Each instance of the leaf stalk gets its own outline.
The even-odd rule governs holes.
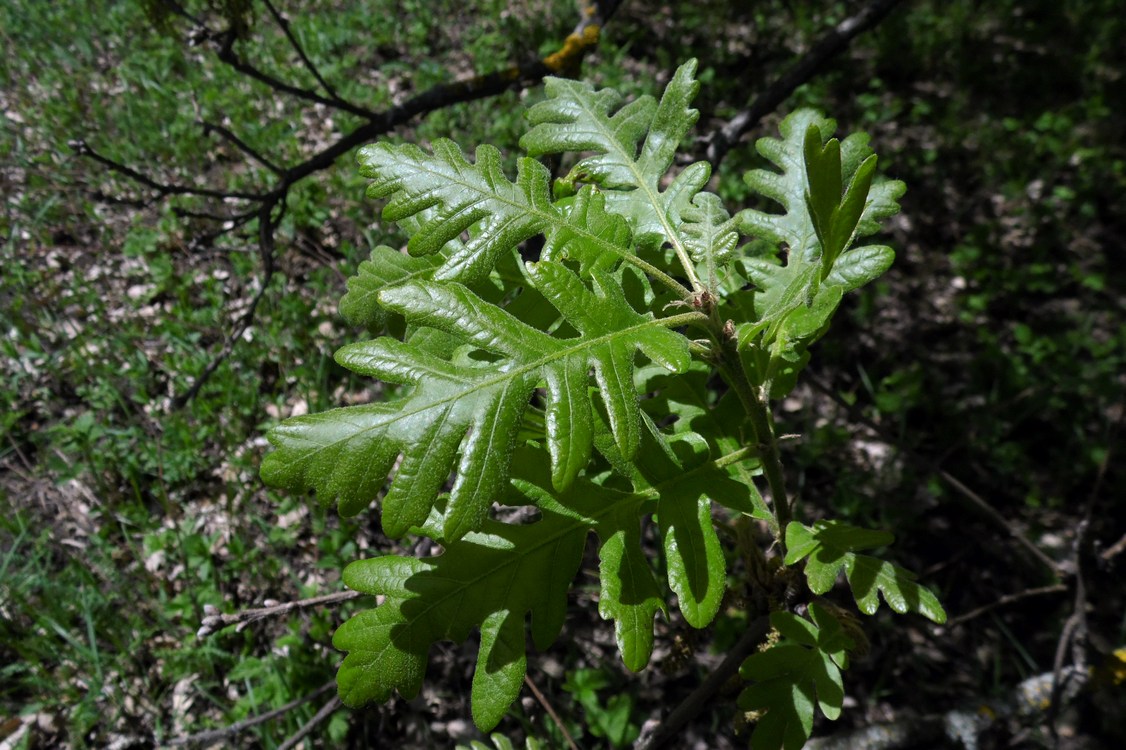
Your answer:
[[[786,527],[792,519],[792,511],[786,490],[784,476],[778,446],[778,441],[768,400],[768,391],[756,392],[747,374],[742,361],[732,342],[722,348],[718,366],[723,377],[736,392],[751,422],[758,445],[758,455],[772,496],[775,521],[777,525],[775,532],[776,540],[784,554],[785,550],[784,536]]]

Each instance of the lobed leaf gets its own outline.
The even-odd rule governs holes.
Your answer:
[[[809,609],[813,621],[800,618],[788,612],[771,613],[771,622],[782,641],[766,650],[747,657],[740,669],[741,678],[755,682],[743,690],[738,699],[739,706],[745,710],[766,711],[756,725],[750,744],[757,750],[797,750],[804,746],[812,731],[815,703],[828,719],[839,718],[844,696],[841,669],[847,667],[847,651],[853,645],[836,618],[824,607],[814,602]]]
[[[413,145],[374,144],[359,150],[360,173],[373,179],[368,188],[369,197],[390,199],[383,211],[384,219],[402,224],[411,234],[407,249],[415,256],[426,256],[441,252],[443,259],[432,278],[470,283],[483,279],[503,254],[530,238],[543,233],[549,246],[582,242],[586,251],[615,258],[632,255],[627,235],[618,230],[604,232],[605,222],[588,222],[586,213],[577,213],[573,219],[550,199],[549,171],[532,158],[519,159],[516,182],[509,181],[501,167],[499,151],[489,145],[477,148],[475,163],[470,163],[455,142],[440,138],[434,142],[432,155]],[[469,242],[459,242],[462,232],[469,232]]]
[[[894,256],[889,248],[860,248],[842,255],[854,238],[878,231],[881,221],[899,211],[896,200],[903,192],[903,184],[893,180],[872,185],[875,163],[863,134],[855,134],[838,143],[835,139],[821,146],[835,128],[835,123],[810,110],[798,110],[783,120],[780,129],[784,139],[763,138],[758,141],[758,151],[782,171],[752,170],[744,176],[750,188],[781,205],[785,213],[771,214],[752,209],[742,210],[735,218],[741,232],[765,239],[786,251],[786,265],[771,257],[748,257],[743,262],[749,277],[759,290],[755,305],[757,321],[742,332],[749,339],[764,331],[763,344],[771,344],[786,318],[800,306],[811,307],[818,294],[840,294],[870,281],[889,266]],[[824,324],[836,306],[824,304],[820,322]],[[850,187],[843,197],[841,191],[846,178]],[[820,238],[830,243],[826,248]]]
[[[350,324],[376,330],[383,328],[386,323],[388,313],[379,303],[378,296],[382,291],[412,280],[430,278],[444,261],[443,256],[413,257],[386,246],[378,246],[373,249],[369,259],[362,262],[354,275],[347,280],[347,292],[341,299],[339,309],[341,314]]]
[[[743,269],[755,289],[750,311],[751,320],[736,327],[739,346],[747,354],[747,368],[758,384],[770,383],[772,397],[785,396],[808,359],[808,346],[823,334],[844,294],[874,279],[889,267],[895,255],[888,247],[878,246],[849,249],[855,239],[878,230],[881,220],[898,211],[897,197],[903,193],[902,183],[892,181],[873,184],[876,161],[867,146],[867,135],[855,134],[841,141],[829,138],[836,124],[811,110],[797,110],[781,122],[782,139],[762,138],[757,150],[781,171],[753,170],[744,175],[749,187],[783,207],[781,215],[746,208],[735,217],[735,225],[743,232],[773,245],[772,251],[742,258]]]
[[[855,551],[890,544],[895,537],[886,532],[867,530],[834,521],[819,521],[812,528],[793,521],[786,529],[787,554],[784,562],[790,566],[805,559],[805,573],[810,590],[815,594],[824,594],[832,587],[843,570],[860,610],[870,615],[878,610],[880,593],[891,609],[898,613],[916,612],[937,623],[944,623],[947,615],[933,592],[916,583],[912,573],[891,563],[866,555],[858,555]]]
[[[739,236],[735,228],[735,221],[731,218],[718,195],[702,192],[695,195],[691,205],[685,207],[681,213],[683,223],[681,230],[687,248],[692,258],[705,267],[705,277],[709,282],[709,288],[719,289],[720,268],[730,260],[738,243]]]
[[[337,353],[337,360],[349,370],[414,387],[408,395],[396,402],[351,407],[288,420],[269,433],[276,450],[263,461],[262,474],[267,482],[297,489],[315,488],[325,505],[337,499],[341,514],[354,515],[374,498],[399,455],[403,458],[383,504],[383,528],[389,536],[398,536],[427,518],[456,461],[457,469],[443,525],[445,537],[454,539],[477,527],[507,482],[509,463],[523,414],[537,385],[544,382],[548,449],[552,459],[554,486],[564,490],[587,464],[594,439],[588,386],[591,368],[617,444],[624,457],[633,457],[640,440],[638,396],[632,381],[636,351],[672,371],[685,370],[689,362],[686,338],[665,328],[660,320],[634,312],[614,278],[594,272],[591,289],[562,264],[546,261],[528,266],[528,280],[580,335],[562,340],[531,327],[459,284],[439,281],[410,281],[380,293],[383,308],[403,315],[410,324],[446,332],[472,348],[488,353],[495,361],[448,359],[388,337],[346,346]]]
[[[679,226],[681,211],[690,205],[711,175],[707,163],[695,163],[679,173],[662,192],[661,183],[674,161],[677,148],[700,114],[689,106],[700,86],[694,77],[697,63],[693,60],[680,66],[668,84],[659,103],[647,95],[622,106],[621,97],[610,89],[597,90],[588,83],[548,77],[545,82],[546,99],[530,108],[526,115],[533,126],[519,142],[531,156],[572,152],[595,152],[577,162],[564,182],[571,185],[588,181],[605,190],[608,207],[627,218],[636,241],[643,246],[655,246],[666,240],[676,247],[685,247]]]
[[[541,451],[525,450],[520,455],[521,478],[514,480],[509,502],[534,502],[542,516],[530,525],[514,526],[486,519],[478,529],[456,540],[444,540],[441,555],[421,559],[387,556],[354,563],[345,570],[345,583],[356,591],[385,597],[376,609],[360,612],[338,629],[333,645],[348,652],[338,675],[341,698],[350,706],[388,699],[394,690],[409,698],[419,691],[430,647],[438,640],[463,641],[474,627],[481,630],[481,644],[472,690],[474,720],[484,732],[495,725],[517,694],[525,671],[524,634],[526,618],[531,616],[531,634],[538,648],[547,648],[563,626],[569,585],[581,562],[587,535],[592,529],[601,541],[599,614],[615,621],[615,636],[626,665],[634,671],[645,668],[653,647],[653,616],[666,605],[640,541],[641,516],[671,502],[691,508],[715,486],[728,480],[712,461],[689,467],[679,462],[667,467],[671,480],[631,494],[579,479],[567,492],[552,489],[549,466]],[[702,592],[691,587],[679,600],[686,617],[698,615],[711,606],[712,592]],[[686,527],[703,526],[698,519],[670,518],[661,524],[682,538]],[[704,584],[722,595],[723,570]]]

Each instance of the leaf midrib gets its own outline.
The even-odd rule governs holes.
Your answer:
[[[361,429],[343,438],[321,445],[305,454],[305,459],[310,459],[322,451],[331,449],[344,442],[350,441],[363,434],[385,429],[401,420],[427,411],[489,389],[506,381],[525,375],[554,361],[569,357],[585,349],[592,348],[611,342],[614,338],[653,327],[663,328],[663,319],[652,319],[631,327],[613,331],[575,346],[560,350],[555,353],[481,381],[468,389],[461,391],[456,395],[436,400],[427,401],[424,405],[416,409],[406,409],[398,411],[394,416],[375,425]],[[545,338],[555,341],[545,334]],[[413,399],[409,395],[406,400]]]
[[[511,208],[539,218],[545,226],[571,231],[583,238],[596,244],[599,248],[609,252],[623,259],[628,259],[636,257],[626,250],[581,226],[567,222],[563,214],[546,211],[526,194],[527,202],[516,201],[501,193],[482,190],[479,184],[462,179],[453,179],[449,173],[432,168],[429,163],[419,160],[412,164],[414,168],[457,185],[483,197],[478,202],[489,199],[495,200]],[[519,183],[514,183],[505,179],[505,186],[521,192]],[[445,164],[441,157],[435,156],[441,163]],[[461,178],[461,172],[457,170],[457,177]],[[431,190],[440,190],[440,186]],[[399,191],[405,192],[400,186]]]
[[[656,179],[651,185],[639,169],[637,161],[624,151],[617,139],[605,126],[608,121],[608,116],[589,107],[584,97],[576,95],[574,99],[588,117],[587,124],[593,123],[594,128],[612,145],[612,150],[618,157],[621,162],[633,176],[636,188],[643,192],[649,205],[656,216],[695,289],[700,289],[700,284],[691,265],[688,261],[689,255],[678,233],[671,224],[659,201],[660,191],[655,191]]]

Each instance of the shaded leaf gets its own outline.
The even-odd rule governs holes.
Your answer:
[[[853,645],[833,615],[815,602],[809,608],[813,621],[805,620],[787,612],[771,613],[771,622],[782,640],[765,651],[747,657],[740,669],[741,678],[754,683],[743,690],[737,701],[743,710],[760,710],[766,712],[758,721],[751,739],[751,746],[757,750],[799,750],[812,733],[815,703],[828,719],[837,719],[845,697],[840,669],[847,665],[846,652]]]
[[[640,535],[641,514],[654,512],[667,498],[693,509],[696,497],[724,475],[711,461],[689,469],[675,464],[669,471],[675,478],[639,492],[628,493],[599,486],[582,479],[562,494],[552,488],[549,468],[542,451],[526,450],[520,456],[521,478],[513,480],[514,494],[507,497],[510,502],[534,502],[541,514],[540,520],[519,527],[486,519],[478,530],[444,542],[442,555],[421,559],[387,556],[354,563],[345,570],[345,584],[358,591],[386,597],[379,607],[358,613],[338,629],[333,645],[349,652],[338,674],[341,698],[350,706],[388,699],[394,690],[409,698],[418,693],[431,645],[438,640],[463,641],[475,627],[481,629],[481,645],[473,686],[473,715],[482,731],[493,727],[515,697],[525,670],[524,623],[530,615],[532,636],[538,648],[546,648],[557,636],[563,624],[568,589],[581,561],[587,535],[592,529],[601,540],[599,612],[615,621],[615,636],[627,667],[638,671],[648,663],[652,648],[654,614],[666,607],[651,564],[644,556]],[[673,533],[683,533],[679,522],[668,522]],[[692,602],[698,612],[705,604]]]
[[[937,623],[945,623],[946,613],[933,593],[915,582],[915,576],[903,568],[867,555],[858,555],[855,551],[890,544],[895,537],[886,532],[868,530],[833,521],[819,521],[812,528],[793,521],[786,529],[787,554],[784,562],[790,566],[805,559],[805,573],[811,592],[820,595],[831,589],[843,570],[858,606],[866,615],[877,612],[881,592],[889,607],[899,613],[916,612]]]

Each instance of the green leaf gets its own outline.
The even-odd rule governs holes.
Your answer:
[[[386,596],[382,606],[356,614],[336,631],[334,646],[349,652],[338,673],[340,696],[350,706],[389,699],[393,690],[412,698],[420,688],[430,645],[437,640],[464,641],[473,627],[481,628],[481,645],[472,690],[474,721],[485,731],[496,724],[518,692],[525,671],[524,619],[530,613],[537,643],[545,647],[555,638],[563,622],[567,590],[580,562],[587,529],[572,519],[546,514],[543,521],[527,526],[511,526],[489,521],[457,542],[449,542],[439,557],[419,559],[387,556],[354,563],[345,570],[345,584],[358,591]]]
[[[691,205],[685,207],[680,214],[684,222],[681,229],[687,249],[692,258],[703,266],[709,287],[714,290],[719,288],[720,270],[731,258],[738,243],[739,236],[735,229],[735,221],[730,216],[719,197],[711,193],[702,192],[695,195]]]
[[[545,260],[559,260],[574,259],[579,261],[582,272],[597,270],[609,272],[619,257],[605,250],[607,242],[616,247],[628,248],[631,240],[629,228],[622,217],[605,211],[605,195],[589,185],[580,191],[568,207],[567,223],[556,228],[545,241],[540,257]]]
[[[657,511],[657,517],[667,559],[669,585],[678,596],[679,606],[687,622],[693,627],[702,628],[711,623],[718,611],[725,588],[726,569],[723,552],[711,516],[711,500],[699,485],[689,485],[682,480],[673,483],[662,492]]]
[[[796,110],[781,123],[782,139],[760,138],[757,150],[782,171],[751,170],[744,180],[757,192],[779,204],[785,213],[773,214],[751,209],[740,211],[734,222],[740,231],[773,245],[772,251],[742,258],[743,269],[755,289],[751,311],[753,319],[736,326],[740,350],[759,350],[746,360],[751,375],[757,384],[769,383],[772,398],[788,394],[808,359],[808,347],[824,333],[844,294],[872,280],[889,267],[894,255],[886,246],[849,249],[856,238],[880,230],[880,221],[898,211],[897,197],[904,191],[901,182],[873,183],[876,160],[867,147],[867,136],[857,133],[840,142],[829,138],[836,124],[811,110]]]
[[[742,233],[759,237],[777,246],[786,246],[791,260],[795,255],[804,260],[820,256],[815,227],[807,202],[810,187],[805,160],[805,145],[815,127],[822,141],[828,140],[836,126],[835,122],[810,109],[800,109],[787,116],[780,125],[782,140],[766,136],[758,140],[755,146],[759,153],[778,168],[780,172],[758,169],[745,173],[744,180],[753,191],[779,204],[785,212],[781,214],[771,214],[747,208],[737,214],[736,220]],[[872,185],[856,228],[858,238],[880,231],[881,221],[899,212],[897,200],[905,190],[903,183],[898,181],[886,181]],[[866,134],[856,132],[839,143],[839,161],[829,158],[829,165],[840,164],[840,178],[851,181],[864,160],[871,155]],[[820,175],[818,183],[830,193],[837,182],[834,175]],[[838,186],[835,193],[839,204],[841,194]]]
[[[385,142],[363,147],[358,154],[361,174],[372,179],[367,192],[371,198],[391,197],[383,211],[383,218],[388,221],[402,221],[434,206],[437,212],[413,233],[408,245],[411,255],[435,254],[466,230],[470,230],[471,240],[449,256],[434,276],[438,279],[477,280],[487,273],[501,253],[542,232],[548,217],[557,217],[558,213],[551,201],[548,171],[535,160],[525,158],[518,161],[518,175],[515,183],[509,181],[502,169],[499,151],[489,145],[477,148],[475,163],[469,163],[455,142],[439,138],[433,144],[433,156],[411,144],[395,145]]]
[[[811,122],[806,129],[804,144],[804,155],[808,186],[806,202],[814,228],[824,248],[827,240],[832,240],[834,215],[837,211],[841,196],[841,169],[840,144],[838,140],[830,139],[822,148],[822,138],[819,126],[816,122]]]
[[[406,332],[340,348],[336,361],[357,373],[387,381],[391,400],[290,419],[272,431],[261,476],[272,484],[316,492],[321,503],[355,515],[382,494],[382,528],[391,538],[411,533],[431,538],[440,552],[429,558],[381,556],[348,566],[345,583],[380,600],[339,627],[333,643],[347,652],[338,676],[341,698],[350,705],[418,694],[433,643],[480,637],[472,687],[472,718],[481,729],[495,727],[520,693],[527,665],[526,638],[546,649],[564,627],[569,590],[593,532],[597,538],[600,616],[613,621],[615,640],[629,670],[644,669],[654,652],[654,617],[675,602],[687,623],[700,629],[714,621],[728,580],[718,524],[740,512],[765,520],[776,537],[776,521],[755,488],[761,446],[740,397],[754,391],[776,397],[790,390],[845,294],[884,273],[894,257],[888,247],[852,247],[898,209],[899,183],[874,183],[876,163],[862,135],[831,141],[834,123],[804,109],[785,119],[781,139],[762,139],[758,148],[778,169],[751,172],[747,183],[783,208],[779,215],[744,210],[733,218],[716,195],[704,191],[711,169],[703,161],[676,169],[676,149],[697,119],[695,61],[680,66],[661,96],[623,104],[618,94],[571,80],[547,79],[545,101],[533,107],[514,179],[507,177],[498,150],[482,145],[470,158],[452,141],[437,139],[430,150],[384,143],[361,149],[361,172],[371,179],[368,195],[386,200],[382,215],[409,235],[408,254],[378,246],[350,282],[340,310],[355,325]],[[766,710],[752,738],[756,747],[799,747],[810,734],[816,704],[831,719],[840,712],[850,642],[830,610],[814,603],[807,619],[783,612],[771,618],[782,643],[747,660],[742,704]],[[843,526],[790,524],[786,564],[802,564],[812,590],[828,591],[843,570],[863,611],[875,611],[881,594],[893,608],[944,617],[936,600],[903,570],[855,551],[888,543],[891,537]],[[591,716],[590,731],[619,745],[633,737],[632,700],[618,695],[603,703],[591,683],[576,681],[574,694]],[[554,184],[538,156],[580,151],[571,173]],[[752,380],[717,389],[714,377],[739,371],[742,363]],[[678,329],[688,324],[708,329],[696,342]],[[508,524],[499,505],[526,506]],[[679,306],[702,311],[662,317]],[[740,250],[740,233],[755,237]]]
[[[654,394],[642,402],[642,409],[654,420],[667,420],[671,415],[677,418],[671,427],[675,434],[690,432],[706,437],[714,455],[733,454],[748,444],[753,431],[735,392],[729,391],[713,403],[708,381],[712,372],[706,363],[694,361],[688,371],[672,376],[664,368],[648,365],[638,369],[639,391]],[[724,490],[713,494],[714,501],[735,512],[750,515],[769,524],[777,523],[772,513],[755,486],[755,477],[762,474],[761,463],[755,458],[731,463],[725,469],[733,481]]]
[[[933,592],[916,583],[912,573],[891,563],[866,555],[858,555],[855,551],[888,545],[895,539],[890,533],[863,529],[834,521],[819,521],[812,528],[793,521],[786,529],[787,554],[784,562],[790,566],[805,559],[805,573],[811,592],[820,595],[830,591],[843,569],[858,606],[865,613],[871,615],[878,610],[880,593],[891,609],[898,613],[916,612],[937,623],[944,623],[947,615]]]
[[[361,263],[355,276],[350,277],[347,282],[348,291],[341,300],[339,308],[341,314],[352,325],[363,326],[371,330],[379,330],[386,324],[387,312],[379,303],[378,296],[380,292],[411,280],[430,278],[445,260],[441,254],[422,258],[412,257],[386,246],[377,246],[372,251],[370,258]]]
[[[456,475],[444,522],[444,537],[455,539],[478,526],[506,483],[509,462],[522,416],[538,383],[546,386],[547,446],[552,458],[554,485],[565,490],[588,462],[594,437],[588,388],[591,368],[618,448],[627,460],[636,452],[640,439],[638,396],[633,383],[634,357],[637,350],[673,372],[688,368],[687,340],[655,319],[633,311],[613,277],[594,273],[592,289],[560,263],[542,262],[528,266],[528,280],[579,334],[576,338],[557,338],[528,326],[455,282],[412,281],[384,291],[379,298],[383,308],[402,314],[410,324],[441,330],[498,359],[488,362],[448,360],[389,337],[346,346],[337,353],[338,362],[353,371],[414,387],[406,397],[394,402],[350,407],[288,420],[269,433],[276,450],[265,459],[261,473],[267,482],[296,489],[315,488],[325,505],[337,499],[341,514],[354,515],[375,497],[400,453],[404,456],[383,504],[383,527],[388,536],[398,536],[427,518],[456,461]]]
[[[844,696],[841,669],[847,666],[847,651],[853,644],[832,614],[816,602],[810,605],[811,622],[787,612],[771,613],[771,623],[783,640],[764,651],[746,658],[740,669],[741,678],[756,682],[743,690],[737,701],[743,710],[762,710],[766,713],[758,720],[750,745],[757,750],[799,750],[812,733],[815,703],[826,717],[834,721],[839,716]]]
[[[619,230],[605,231],[606,220],[587,224],[587,213],[580,211],[572,219],[551,201],[548,170],[532,158],[519,159],[516,183],[509,181],[501,168],[499,151],[489,145],[478,148],[475,163],[470,164],[456,143],[440,138],[433,143],[433,154],[427,154],[416,146],[380,143],[360,149],[361,174],[372,179],[367,195],[376,198],[390,198],[382,213],[385,220],[398,222],[412,234],[407,247],[412,255],[424,256],[442,252],[443,261],[432,277],[439,280],[454,280],[468,283],[482,279],[504,253],[537,234],[544,234],[548,245],[566,245],[580,240],[586,251],[614,258],[633,255],[624,233]],[[464,245],[458,239],[464,231],[471,237]]]
[[[764,332],[763,344],[771,344],[785,318],[801,305],[811,306],[818,293],[833,294],[833,286],[848,291],[871,279],[877,268],[886,268],[893,256],[888,248],[856,250],[847,267],[834,276],[835,263],[854,238],[879,231],[880,221],[899,211],[896,200],[903,192],[902,182],[893,181],[871,185],[875,165],[864,134],[855,134],[840,142],[831,139],[823,148],[821,142],[835,130],[835,123],[810,110],[797,110],[781,123],[782,140],[764,137],[757,142],[758,151],[782,171],[752,170],[744,178],[752,189],[782,206],[784,214],[770,214],[751,209],[740,211],[735,220],[741,232],[761,238],[786,251],[786,265],[771,257],[749,257],[744,260],[745,271],[759,290],[755,304],[758,320],[742,332],[740,342]],[[841,186],[845,177],[851,182],[847,193],[842,199]],[[831,243],[823,252],[823,242]]]
[[[834,264],[826,283],[832,286],[839,286],[843,292],[851,291],[867,284],[885,273],[893,263],[895,255],[893,250],[886,246],[867,246],[851,250],[840,256]]]
[[[606,191],[607,206],[626,217],[637,243],[652,248],[665,241],[684,251],[685,242],[678,227],[680,213],[707,182],[711,168],[705,163],[696,163],[681,171],[662,192],[660,183],[673,164],[676,149],[699,116],[689,105],[700,87],[694,78],[696,63],[690,60],[676,71],[659,102],[646,95],[622,106],[620,96],[610,89],[596,90],[589,83],[555,78],[545,79],[546,100],[533,106],[526,115],[533,126],[521,140],[521,146],[532,156],[570,152],[595,152],[574,165],[564,183],[591,182]]]
[[[388,699],[394,690],[409,698],[418,693],[431,644],[439,640],[463,641],[474,627],[481,630],[481,646],[472,690],[474,720],[483,731],[492,727],[515,698],[525,670],[524,621],[530,615],[533,640],[540,649],[549,646],[563,625],[568,589],[581,561],[587,535],[592,529],[601,540],[599,614],[615,620],[615,635],[626,666],[636,671],[648,664],[653,642],[653,615],[666,608],[650,562],[644,557],[640,534],[641,514],[656,511],[665,501],[695,509],[697,498],[725,474],[710,461],[688,469],[679,464],[669,468],[670,481],[630,494],[580,479],[562,494],[552,488],[549,467],[541,451],[525,449],[519,459],[521,479],[514,479],[510,502],[533,502],[542,514],[539,520],[519,527],[485,519],[480,528],[456,540],[444,540],[441,555],[421,559],[387,556],[354,563],[345,570],[345,584],[358,591],[386,597],[379,607],[359,613],[338,629],[333,645],[349,652],[338,674],[341,698],[350,706]],[[696,601],[691,588],[679,601],[698,615],[710,606],[711,594]],[[701,523],[696,518],[668,520],[669,533],[685,538],[683,526],[694,527]],[[721,596],[724,576],[722,572],[705,583]]]

